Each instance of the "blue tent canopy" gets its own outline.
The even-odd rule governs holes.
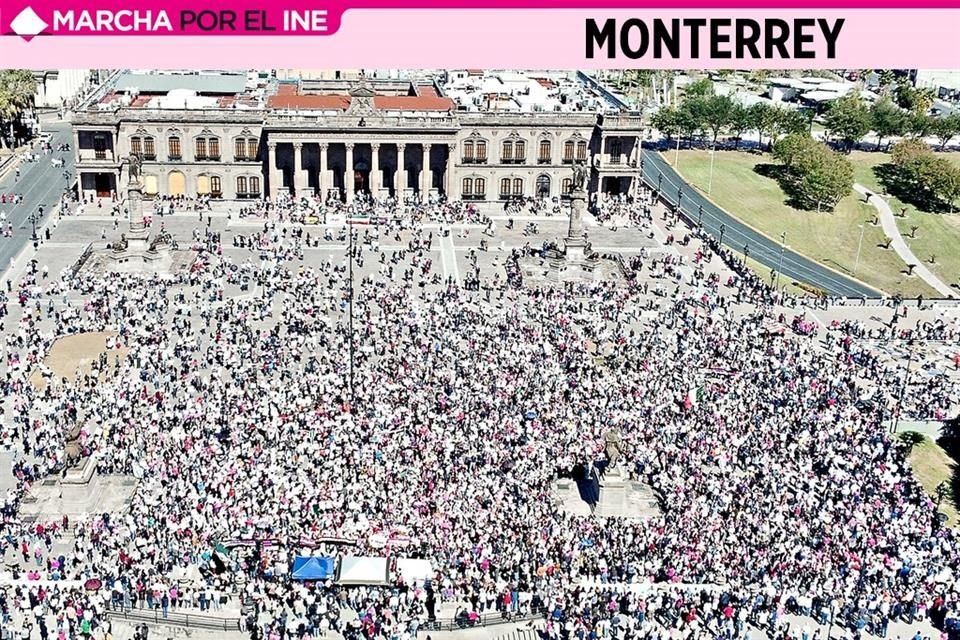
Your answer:
[[[292,579],[307,581],[331,579],[335,574],[335,558],[331,557],[309,556],[297,556],[294,560],[292,570]]]

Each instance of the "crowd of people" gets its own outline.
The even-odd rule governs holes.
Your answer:
[[[402,249],[381,249],[371,233],[354,247],[358,272],[352,288],[345,258],[304,259],[305,232],[294,223],[306,204],[275,203],[288,213],[241,241],[224,245],[219,234],[199,225],[193,243],[204,250],[193,269],[179,276],[25,274],[10,291],[21,307],[5,319],[2,362],[2,444],[16,452],[18,487],[3,498],[3,551],[22,555],[17,575],[27,586],[0,589],[4,622],[15,611],[44,638],[105,634],[109,607],[144,606],[160,610],[243,602],[243,627],[255,638],[299,638],[334,630],[349,638],[412,639],[446,603],[457,603],[456,619],[465,625],[486,612],[542,613],[547,638],[641,638],[663,628],[741,638],[745,623],[775,630],[785,611],[821,617],[827,611],[852,629],[881,631],[888,620],[947,615],[959,606],[960,546],[913,475],[886,422],[903,406],[948,414],[957,386],[941,375],[901,392],[902,368],[881,364],[855,344],[856,327],[834,327],[835,339],[768,331],[777,313],[764,304],[743,315],[732,312],[729,290],[742,302],[771,294],[742,273],[727,280],[704,270],[715,254],[707,244],[693,261],[641,254],[630,265],[638,273],[654,274],[670,304],[651,306],[648,280],[637,277],[621,287],[597,282],[530,290],[518,275],[478,273],[479,287],[464,288],[440,277],[429,255],[434,236],[421,220],[484,220],[477,210],[449,203],[405,204],[382,233],[401,239]],[[125,474],[140,480],[127,512],[72,521],[20,522],[15,514],[30,487],[65,469],[64,426],[82,425],[78,444],[104,474]],[[622,460],[626,474],[651,486],[661,500],[662,515],[648,519],[584,518],[562,509],[551,488],[558,470],[603,459],[604,433],[621,431],[629,453]],[[352,587],[292,581],[285,570],[311,539],[350,541],[320,547],[325,552],[382,556],[381,535],[399,529],[410,533],[402,554],[429,560],[435,573],[429,582]],[[94,371],[36,386],[29,377],[58,335],[114,331]],[[617,216],[643,220],[645,202],[607,204]],[[217,547],[224,540],[253,541],[254,549],[222,556]],[[355,204],[337,211],[370,214],[389,203]],[[44,612],[58,620],[49,630]]]

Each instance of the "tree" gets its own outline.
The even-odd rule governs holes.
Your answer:
[[[15,141],[14,125],[26,109],[32,105],[36,89],[36,83],[32,72],[28,70],[9,69],[0,71],[0,148],[6,148],[3,131],[8,131],[9,140],[12,145]]]
[[[776,126],[780,118],[780,109],[765,103],[757,103],[750,108],[753,122],[751,128],[757,131],[759,139],[758,141],[761,147],[763,146],[763,138],[765,133],[771,134],[769,136],[774,138]]]
[[[883,139],[892,136],[902,136],[907,128],[907,118],[905,113],[887,97],[873,104],[870,110],[871,122],[871,129],[877,134],[877,150],[881,149]]]
[[[819,151],[817,148],[821,144],[809,136],[804,134],[790,134],[775,143],[773,147],[773,154],[774,158],[782,163],[790,171],[800,167],[803,162],[802,158],[811,156]]]
[[[833,209],[842,198],[849,194],[853,185],[854,172],[853,167],[849,160],[836,152],[822,146],[823,150],[815,156],[808,164],[799,185],[800,192],[807,201],[816,205],[818,213],[824,208]]]
[[[730,130],[734,135],[735,149],[738,149],[743,134],[748,131],[754,129],[754,121],[750,109],[738,103],[733,106],[730,115],[730,120],[729,124]]]
[[[779,109],[777,115],[776,130],[784,134],[792,134],[797,133],[808,134],[811,126],[812,113],[797,110],[785,109]]]
[[[711,131],[713,144],[715,145],[720,132],[730,124],[735,104],[729,96],[721,96],[715,95],[703,100],[702,115],[703,121],[703,125]]]
[[[928,146],[918,139],[908,139],[899,142],[892,148],[891,158],[902,179],[909,184],[914,191],[922,193],[925,197],[943,202],[953,211],[954,203],[960,196],[960,169],[947,160],[934,154]]]
[[[849,94],[838,99],[831,104],[825,116],[825,126],[828,134],[838,137],[843,141],[845,147],[848,151],[871,130],[871,113],[857,94]]]
[[[960,133],[960,115],[952,114],[947,116],[932,118],[930,133],[938,138],[940,150],[944,150],[950,140]]]
[[[666,135],[668,139],[672,139],[676,135],[680,134],[680,115],[677,109],[672,107],[662,107],[651,117],[651,125],[658,131]]]
[[[897,104],[902,108],[919,115],[926,115],[929,111],[936,97],[935,93],[931,89],[923,88],[916,88],[906,82],[902,82],[896,88],[894,93]]]
[[[801,203],[816,207],[818,212],[824,208],[831,209],[845,196],[850,193],[853,182],[853,168],[849,160],[804,133],[792,133],[778,141],[774,146],[774,157],[783,164],[787,171],[787,179],[792,186],[796,197]]]
[[[714,87],[712,81],[708,78],[702,78],[687,85],[684,90],[684,95],[688,98],[706,98],[714,95]]]
[[[917,431],[906,431],[901,433],[896,437],[906,446],[906,455],[909,456],[913,449],[913,448],[922,443],[926,440],[926,437]]]
[[[926,114],[918,114],[914,113],[909,116],[908,127],[910,133],[921,138],[925,138],[930,135],[935,125],[936,118]]]
[[[879,84],[881,89],[881,93],[885,96],[889,95],[896,84],[896,75],[891,69],[885,69],[879,72]]]

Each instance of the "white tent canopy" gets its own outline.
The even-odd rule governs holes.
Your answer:
[[[338,580],[338,584],[359,585],[380,585],[389,583],[388,574],[388,563],[387,558],[347,556],[341,559]]]
[[[415,583],[422,584],[428,579],[432,578],[434,574],[433,569],[429,560],[404,558],[396,558],[395,573],[401,576],[406,584],[411,584]]]

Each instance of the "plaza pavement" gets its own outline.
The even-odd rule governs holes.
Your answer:
[[[566,216],[515,216],[516,226],[511,230],[505,229],[506,215],[492,209],[488,212],[498,225],[493,237],[483,236],[481,225],[455,224],[445,236],[445,226],[435,223],[424,225],[435,234],[431,256],[442,275],[461,282],[471,268],[470,254],[476,254],[481,278],[505,277],[504,263],[511,249],[525,245],[538,246],[543,242],[560,238],[565,234],[568,222]],[[86,207],[75,215],[52,216],[44,222],[51,230],[51,240],[41,240],[36,251],[30,245],[4,279],[21,277],[30,260],[35,260],[39,268],[46,266],[52,277],[71,267],[90,243],[101,243],[103,238],[117,239],[127,223],[109,214],[109,208]],[[661,207],[657,207],[648,226],[640,229],[621,227],[615,231],[588,218],[586,222],[590,240],[597,251],[631,254],[644,250],[654,253],[674,253],[691,261],[700,248],[700,240],[694,239],[685,245],[679,241],[691,231]],[[262,230],[265,221],[251,218],[240,219],[224,205],[212,213],[184,212],[154,220],[154,233],[163,225],[183,246],[190,244],[193,231],[200,225],[222,234],[224,253],[236,261],[259,262],[259,252],[233,247],[233,235],[249,235]],[[824,309],[813,305],[780,309],[788,319],[800,313],[806,313],[824,327],[834,320],[857,319],[874,328],[889,324],[895,311],[891,307],[873,304],[869,306],[839,305]],[[315,265],[327,260],[342,264],[346,262],[346,243],[342,241],[321,241],[319,248],[305,249],[303,259],[289,264],[293,270],[302,265]],[[676,283],[651,276],[649,269],[644,269],[640,280],[662,289],[662,295],[650,294],[654,306],[668,305]],[[154,637],[241,637],[224,631],[180,630],[161,624]],[[355,279],[380,277],[378,255],[364,244],[362,265],[355,265]],[[920,630],[923,636],[935,638],[935,632],[927,626],[893,624],[888,637],[906,640]],[[380,249],[388,253],[405,248],[411,237],[410,231],[401,231],[398,237],[379,237]],[[508,626],[454,633],[461,638],[468,634],[479,635],[478,640],[493,640],[521,626]],[[908,319],[950,317],[950,310],[930,305],[923,310],[911,309]],[[915,364],[927,358],[946,368],[947,356],[933,348],[913,357]],[[707,271],[720,275],[722,284],[730,274],[729,269],[715,256],[706,266]],[[3,330],[13,330],[20,311],[14,302],[10,302],[11,314],[3,321]],[[900,346],[891,343],[889,357],[894,361],[904,361],[911,356]],[[523,229],[525,223],[532,220],[539,226],[535,234],[525,235]],[[324,225],[306,228],[313,238],[323,237]],[[361,245],[364,233],[373,234],[374,230],[360,227],[355,238]],[[232,607],[218,615],[236,618],[237,610]],[[844,630],[835,624],[832,637],[841,638]],[[814,623],[806,619],[795,621],[798,629]],[[480,239],[488,240],[489,250],[479,251]],[[448,633],[430,633],[433,640],[443,640]],[[663,242],[670,234],[679,240],[668,245]],[[736,312],[748,312],[751,305],[739,305]],[[491,304],[510,304],[508,293],[506,300],[494,300]],[[67,499],[86,503],[87,495]],[[724,284],[720,286],[725,296],[732,293]],[[114,634],[116,638],[132,637],[132,625],[129,635]],[[71,304],[82,303],[81,299],[70,297]],[[118,631],[126,624],[117,617]],[[753,640],[763,636],[759,629]],[[819,637],[827,637],[825,627]]]

